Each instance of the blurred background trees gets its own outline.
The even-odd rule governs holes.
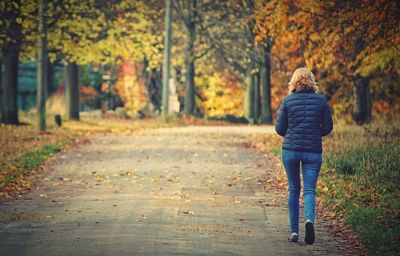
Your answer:
[[[372,118],[396,116],[400,109],[399,53],[400,37],[400,1],[381,0],[375,1],[314,1],[242,0],[222,1],[200,0],[172,0],[172,25],[168,107],[168,112],[239,121],[243,121],[243,116],[250,123],[271,123],[281,100],[287,93],[287,85],[293,71],[298,67],[306,66],[312,69],[317,78],[321,91],[328,99],[336,117],[360,124],[369,123]],[[62,114],[65,118],[79,120],[79,112],[100,109],[103,114],[110,112],[132,117],[147,117],[160,115],[162,108],[162,87],[166,82],[162,80],[165,30],[165,1],[142,1],[115,0],[105,1],[48,0],[46,16],[47,22],[47,81],[45,86],[47,95],[47,115]],[[18,110],[35,112],[37,101],[37,70],[39,30],[39,1],[25,0],[0,1],[0,11],[1,117],[1,123],[19,124]]]
[[[373,111],[376,116],[382,114],[380,106],[384,101],[390,104],[390,112],[394,113],[399,110],[399,97],[400,83],[399,79],[400,11],[400,1],[381,0],[374,1],[278,1],[263,1],[264,8],[257,11],[258,33],[257,41],[267,37],[274,37],[275,43],[273,53],[278,58],[282,65],[278,72],[285,71],[290,72],[299,65],[310,66],[316,74],[322,91],[330,101],[336,116],[351,119],[358,124],[369,123]]]

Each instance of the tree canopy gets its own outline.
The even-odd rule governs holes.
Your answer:
[[[237,0],[231,1],[182,0],[173,1],[171,67],[182,110],[191,115],[206,115],[212,113],[242,113],[253,122],[271,122],[282,98],[286,93],[286,85],[294,69],[306,65],[315,73],[320,86],[320,90],[330,101],[335,114],[355,121],[360,124],[368,122],[377,102],[385,101],[385,97],[397,107],[400,92],[398,88],[400,68],[399,48],[400,42],[400,9],[398,1],[385,0],[371,1],[319,1]],[[158,1],[131,1],[125,0],[101,1],[53,0],[48,2],[47,15],[48,27],[48,56],[51,63],[71,63],[99,67],[106,72],[114,72],[113,77],[120,76],[119,70],[128,62],[137,68],[133,80],[126,85],[116,78],[111,84],[133,89],[140,83],[146,97],[136,98],[125,90],[125,96],[121,96],[126,105],[147,106],[153,104],[153,110],[159,110],[162,84],[161,80],[163,52],[165,3]],[[1,50],[0,59],[5,68],[2,75],[4,92],[14,94],[11,84],[16,84],[14,77],[18,76],[10,62],[13,55],[17,61],[37,60],[38,22],[38,7],[34,2],[26,0],[0,1],[0,44]],[[243,106],[230,112],[223,107],[214,112],[215,106],[209,106],[209,98],[217,90],[229,100],[233,79],[242,87]],[[15,101],[5,101],[3,109],[15,109]],[[141,104],[131,103],[138,100],[147,102]],[[115,93],[123,93],[119,88]]]

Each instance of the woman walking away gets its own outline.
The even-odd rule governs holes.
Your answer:
[[[284,141],[282,147],[282,160],[288,178],[289,188],[289,194],[288,203],[291,233],[289,241],[293,242],[297,242],[299,235],[299,206],[300,184],[300,165],[302,169],[303,183],[304,211],[306,219],[305,231],[306,229],[305,242],[308,244],[313,244],[315,240],[314,222],[315,220],[315,193],[316,185],[322,161],[322,136],[326,136],[332,131],[333,127],[331,113],[326,100],[323,95],[317,94],[318,90],[313,73],[308,69],[304,67],[299,68],[295,71],[289,84],[289,95],[284,98],[281,104],[275,126],[276,131],[279,135],[284,136]]]

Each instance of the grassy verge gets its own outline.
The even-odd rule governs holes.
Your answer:
[[[345,218],[345,223],[351,225],[353,231],[365,246],[371,255],[397,255],[400,250],[400,168],[400,129],[393,125],[380,123],[362,127],[358,127],[339,124],[334,134],[326,139],[326,143],[324,171],[321,179],[323,187],[319,192],[324,199],[325,204],[333,207],[338,214]]]
[[[38,166],[44,162],[48,157],[61,150],[62,146],[59,144],[46,144],[40,148],[40,149],[25,153],[18,157],[16,161],[16,167],[14,172],[10,173],[3,178],[5,179],[0,180],[0,189],[7,185],[11,184],[17,181],[28,172],[35,170]]]
[[[29,125],[22,125],[18,126],[10,125],[0,125],[0,143],[2,146],[0,154],[0,197],[6,197],[14,194],[19,194],[31,187],[29,176],[37,170],[38,168],[46,159],[66,146],[75,142],[79,137],[76,132],[64,128],[50,127],[47,132],[37,132],[33,126]]]
[[[352,232],[367,249],[370,255],[397,255],[400,250],[400,168],[400,131],[398,125],[381,122],[362,127],[340,123],[336,124],[334,133],[324,139],[324,161],[317,189],[317,203],[321,203],[329,212],[323,214],[342,226],[351,227]],[[276,135],[271,135],[267,137],[258,137],[255,145],[275,155],[280,155],[280,146],[283,140]]]

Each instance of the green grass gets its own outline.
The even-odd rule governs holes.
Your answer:
[[[377,121],[367,126],[358,126],[341,122],[335,122],[335,131],[324,139],[323,164],[317,188],[317,194],[325,205],[330,205],[336,216],[339,216],[345,220],[345,224],[351,225],[353,232],[366,247],[370,255],[399,255],[400,249],[400,127],[398,119],[389,122]],[[279,157],[282,140],[277,134],[256,138],[256,146]]]
[[[19,161],[20,165],[21,168],[26,170],[33,169],[35,168],[50,156],[59,151],[61,151],[60,150],[62,146],[59,144],[46,144],[40,149],[32,152],[26,153],[20,157]]]
[[[277,156],[281,154],[281,147],[279,146],[272,146],[270,150],[271,153]]]
[[[400,233],[400,225],[396,224],[392,215],[387,213],[384,208],[374,208],[363,205],[364,206],[357,206],[353,204],[349,207],[349,211],[346,223],[352,226],[353,230],[361,240],[368,250],[371,255],[397,255],[400,251],[400,245],[399,241]]]
[[[61,150],[64,145],[60,143],[55,144],[47,144],[41,147],[40,149],[29,152],[27,152],[20,156],[17,160],[17,170],[11,175],[6,176],[5,179],[0,181],[0,189],[5,185],[12,183],[18,180],[22,176],[36,170],[37,167],[41,164],[49,157],[55,153]]]
[[[400,150],[400,137],[396,126],[378,124],[379,130],[376,124],[365,127],[339,125],[334,134],[327,138],[325,142],[326,146],[324,153],[325,162],[323,166],[321,181],[327,185],[327,191],[318,191],[324,198],[327,204],[334,205],[337,213],[346,219],[346,223],[351,225],[354,233],[366,247],[370,255],[397,255],[400,250]]]

